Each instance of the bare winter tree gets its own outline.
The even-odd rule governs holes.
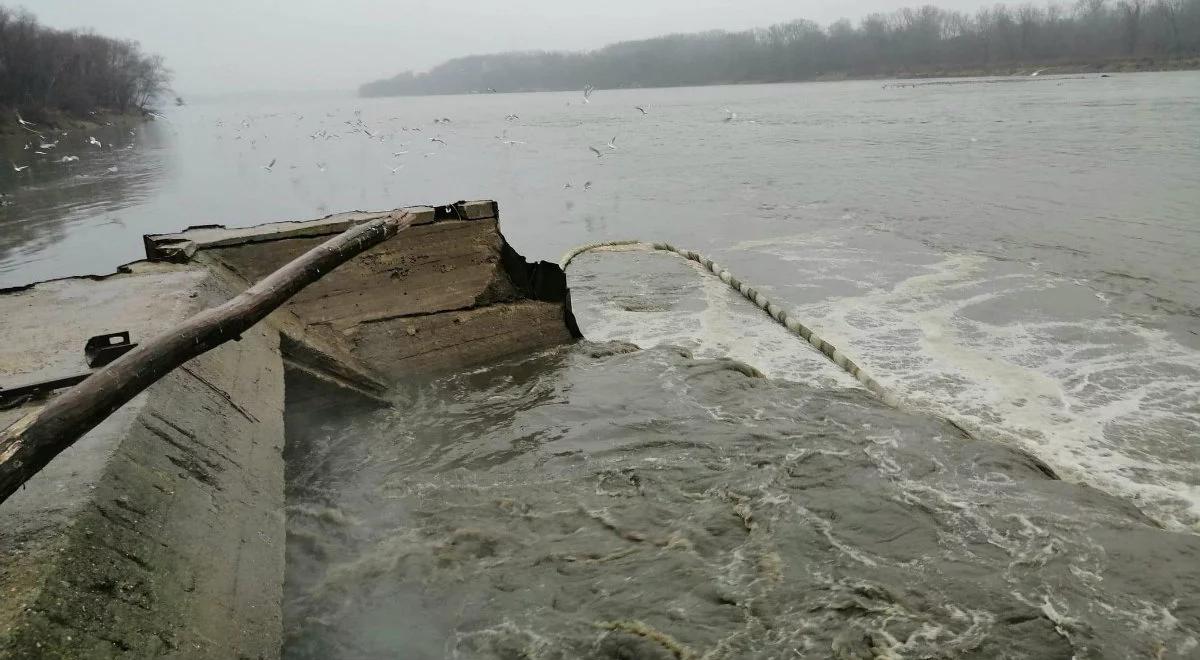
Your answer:
[[[1006,68],[1020,70],[1055,64],[1100,65],[1117,58],[1200,58],[1200,0],[1079,0],[1073,6],[995,5],[970,15],[929,5],[866,17],[856,25],[842,20],[825,29],[809,21],[797,21],[745,32],[711,32],[620,43],[588,53],[514,53],[458,58],[422,74],[407,73],[363,86],[363,95],[454,93],[488,89],[511,90],[576,89],[587,83],[602,87],[636,87],[754,81],[806,80],[819,77],[980,72]]]
[[[40,26],[33,15],[24,10],[14,11],[0,6],[0,108],[14,109],[35,120],[56,112],[79,116],[102,111],[129,112],[146,110],[169,88],[170,76],[160,57],[143,54],[137,42],[116,40],[85,32],[56,30]],[[12,121],[13,113],[7,111],[5,122]]]

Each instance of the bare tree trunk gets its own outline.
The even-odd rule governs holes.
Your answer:
[[[408,212],[399,212],[354,227],[307,252],[224,304],[197,314],[180,325],[144,343],[90,376],[43,407],[19,420],[0,433],[0,502],[4,501],[56,456],[126,403],[172,370],[189,360],[241,335],[301,290],[338,266],[410,226],[413,218]]]

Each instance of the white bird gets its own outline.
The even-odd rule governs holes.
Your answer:
[[[636,109],[640,111],[642,115],[644,115],[648,114],[648,113],[645,107],[641,106],[635,106],[635,110]]]
[[[583,186],[584,190],[589,190],[592,186],[592,182],[590,181],[586,181]]]
[[[29,167],[28,165],[22,166],[18,166],[14,163],[12,163],[13,168],[15,172],[21,172]]]
[[[25,128],[31,128],[37,125],[25,120],[20,116],[19,112],[16,112],[17,118],[20,125]]]
[[[111,173],[117,173],[119,169],[115,166],[114,166],[107,168],[106,172]]]
[[[401,165],[400,166],[393,168],[390,169],[392,175],[399,173],[397,172],[405,166]]]
[[[42,149],[51,149],[57,147],[58,141],[50,143],[42,143],[38,146]]]
[[[572,184],[570,182],[566,182],[563,187],[564,189],[568,189],[572,188]]]
[[[67,163],[74,162],[79,160],[79,156],[64,156],[58,161],[61,163]]]
[[[584,103],[590,103],[590,96],[595,89],[594,87],[589,84],[585,86],[584,93]]]
[[[599,158],[603,156],[602,152],[596,148],[592,146],[588,146],[589,150],[593,153],[594,153],[597,158]]]
[[[443,140],[439,137],[430,137],[428,141],[438,143],[444,146],[446,146],[446,144],[444,140]]]
[[[505,116],[506,121],[513,121],[519,119],[518,115],[514,114],[510,114]]]
[[[47,155],[47,153],[43,151],[37,150],[33,152],[36,155]]]
[[[263,166],[263,169],[268,172],[270,172],[274,166],[276,162],[277,159],[273,158],[268,164]]]
[[[317,162],[316,165],[319,170],[319,171],[324,172],[326,171],[326,164],[323,162]]]
[[[394,157],[398,157],[409,153],[410,152],[406,150],[404,151],[393,152],[392,155]]]
[[[89,136],[88,143],[97,147],[103,147],[102,143],[94,137]]]
[[[1047,69],[1042,69],[1040,70],[1035,71],[1029,75],[1031,76],[1029,77],[1034,77],[1038,76],[1046,70]]]
[[[617,136],[614,136],[606,146],[607,146],[607,148],[614,151],[618,149],[615,143]]]
[[[723,111],[727,113],[727,118],[723,121],[730,122],[737,119],[737,113],[733,111],[728,108],[723,108]]]

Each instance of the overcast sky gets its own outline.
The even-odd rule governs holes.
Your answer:
[[[737,30],[807,17],[824,25],[843,17],[857,19],[870,13],[926,3],[918,0],[511,0],[113,0],[26,0],[25,5],[46,25],[62,28],[86,27],[104,35],[139,40],[147,51],[162,54],[175,74],[175,88],[182,94],[235,92],[352,89],[363,83],[409,69],[421,71],[454,56],[511,50],[586,50],[621,40],[718,28]],[[976,9],[984,0],[938,0],[932,4],[955,9]]]

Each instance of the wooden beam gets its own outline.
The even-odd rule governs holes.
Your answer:
[[[0,433],[0,502],[4,501],[56,456],[126,403],[164,376],[187,361],[241,335],[304,288],[355,256],[395,235],[412,224],[414,216],[406,211],[400,211],[356,226],[305,253],[222,305],[200,312],[180,325],[145,342],[55,398],[42,408],[20,419]]]

